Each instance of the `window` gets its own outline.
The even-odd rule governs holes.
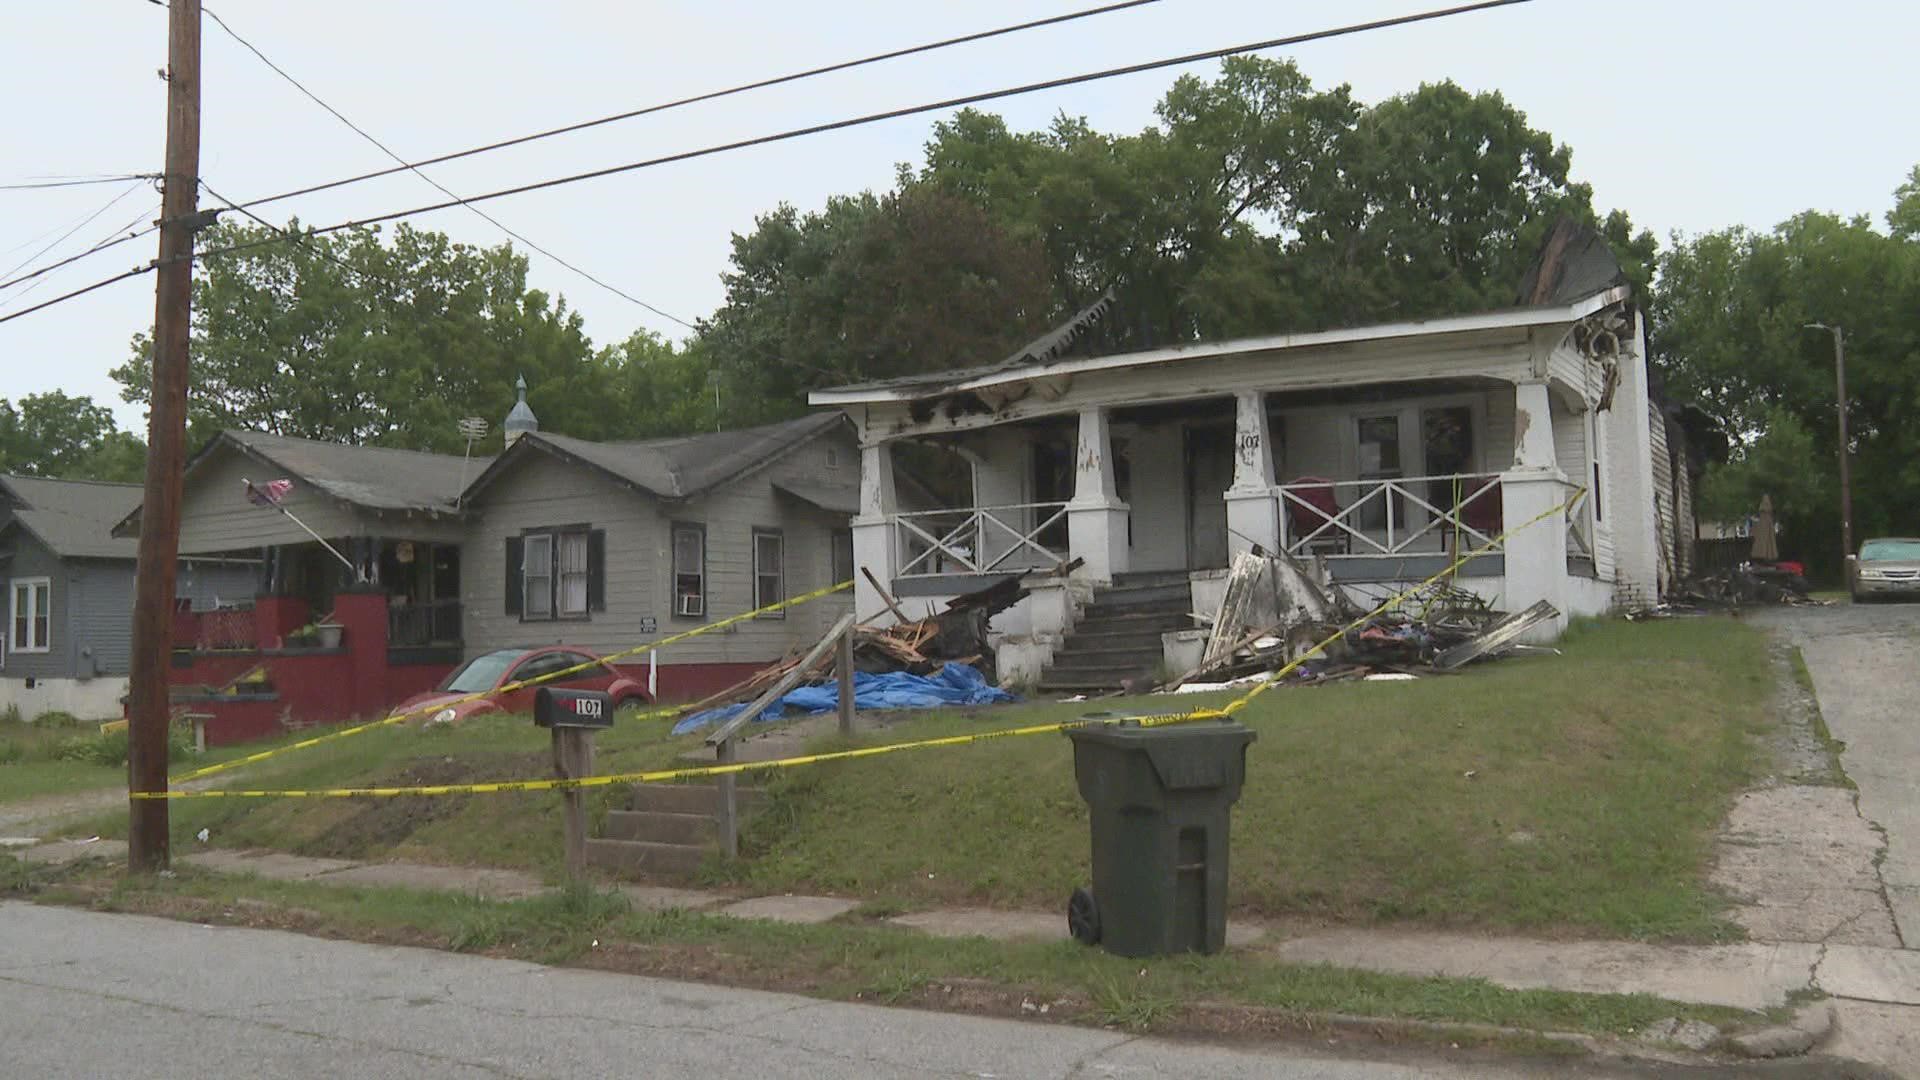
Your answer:
[[[839,448],[832,446],[827,446],[824,451],[825,467],[830,470],[839,468],[840,464],[840,457]]]
[[[549,619],[553,617],[552,593],[553,537],[550,533],[524,536],[524,558],[522,570],[522,583],[525,600],[522,613],[524,619]]]
[[[1397,414],[1357,418],[1359,478],[1363,480],[1390,480],[1402,477],[1400,438],[1400,418]],[[1358,513],[1360,527],[1370,530],[1385,530],[1388,522],[1388,498],[1393,500],[1393,518],[1396,533],[1405,527],[1405,513],[1396,493],[1375,494],[1369,499],[1372,489],[1362,489],[1359,498],[1368,499]]]
[[[588,610],[588,536],[583,532],[558,534],[555,538],[558,585],[556,606],[559,617],[566,618],[586,617]]]
[[[835,530],[830,537],[830,556],[829,583],[836,584],[852,580],[855,572],[855,564],[853,542],[851,530]]]
[[[753,533],[754,583],[753,605],[755,609],[780,602],[786,596],[784,578],[784,539],[782,534],[776,531],[756,529]],[[766,618],[784,618],[784,612],[771,612],[760,617]]]
[[[11,600],[8,639],[9,651],[15,653],[40,653],[50,651],[51,591],[50,578],[12,579],[9,590]]]
[[[672,528],[672,563],[674,579],[674,615],[681,617],[699,617],[705,614],[705,576],[704,554],[705,530],[703,526],[692,524],[674,524]]]
[[[605,531],[584,526],[565,526],[533,531],[507,539],[507,566],[506,613],[528,621],[589,619],[591,612],[604,610]]]

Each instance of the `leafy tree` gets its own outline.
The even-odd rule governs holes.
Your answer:
[[[753,232],[733,237],[732,268],[723,276],[727,301],[703,327],[698,352],[714,362],[727,427],[775,419],[804,412],[807,389],[994,361],[1044,326],[1051,315],[1045,259],[1037,245],[1002,228],[977,207],[947,193],[912,183],[881,198],[870,194],[831,199],[823,211],[803,215],[789,205],[757,218]],[[674,374],[684,392],[691,370]]]
[[[1182,77],[1158,105],[1159,124],[1133,136],[1111,137],[1062,116],[1047,131],[1016,135],[996,116],[967,111],[937,126],[918,179],[977,202],[1012,228],[1041,240],[1053,266],[1055,307],[1070,310],[1110,286],[1120,294],[1120,321],[1108,327],[1110,348],[1400,319],[1506,305],[1544,233],[1563,214],[1600,226],[1640,286],[1650,282],[1655,240],[1618,210],[1601,220],[1592,209],[1590,188],[1569,179],[1571,154],[1496,93],[1472,94],[1447,81],[1368,107],[1354,100],[1346,85],[1318,92],[1292,62],[1233,57],[1214,81]]]
[[[468,414],[496,420],[512,405],[515,376],[526,375],[535,412],[558,430],[604,436],[609,419],[593,395],[579,393],[578,382],[592,366],[591,349],[576,313],[526,284],[527,262],[508,245],[485,249],[451,242],[444,234],[399,226],[388,239],[372,228],[278,243],[266,228],[222,223],[204,235],[205,248],[259,244],[196,263],[189,417],[197,440],[222,427],[242,427],[307,438],[450,451],[462,446],[455,422]],[[128,401],[146,400],[150,377],[148,336],[135,336],[132,360],[112,372]]]
[[[145,445],[134,435],[119,430],[111,412],[88,397],[53,391],[21,397],[17,404],[0,397],[0,472],[67,479],[85,479],[135,482],[144,475]]]
[[[1654,358],[1677,395],[1697,401],[1719,418],[1736,440],[1735,460],[1708,485],[1753,503],[1762,492],[1773,492],[1784,531],[1804,545],[1793,550],[1830,577],[1839,566],[1837,396],[1832,338],[1806,323],[1841,325],[1845,331],[1856,536],[1920,531],[1920,430],[1910,420],[1920,406],[1920,237],[1901,229],[1901,212],[1914,198],[1911,183],[1895,196],[1901,203],[1889,217],[1895,234],[1878,233],[1867,216],[1845,219],[1817,212],[1802,213],[1765,233],[1736,228],[1679,241],[1662,259],[1652,321]]]

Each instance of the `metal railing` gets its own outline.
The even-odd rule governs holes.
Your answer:
[[[1005,569],[1053,568],[1063,561],[1062,556],[1043,542],[1047,534],[1064,532],[1067,512],[1065,501],[899,513],[892,517],[902,561],[895,578],[922,577],[959,573],[980,574]]]
[[[1274,489],[1279,505],[1281,547],[1292,556],[1323,554],[1332,557],[1375,557],[1474,548],[1493,544],[1502,531],[1500,473],[1482,473],[1348,481],[1314,480],[1280,485]]]
[[[257,628],[253,608],[249,605],[244,607],[226,608],[193,613],[192,646],[200,650],[242,650],[257,647]]]
[[[390,647],[404,647],[459,643],[462,639],[462,622],[461,605],[458,600],[437,600],[394,605],[390,606],[388,612],[388,643]]]

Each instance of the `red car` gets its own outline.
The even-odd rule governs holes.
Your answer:
[[[645,704],[648,699],[643,685],[620,674],[610,663],[584,650],[565,645],[528,648],[509,648],[478,655],[451,673],[435,691],[416,695],[397,706],[390,715],[415,714],[433,723],[455,722],[471,716],[495,712],[530,713],[538,685],[608,692],[616,710]],[[502,688],[581,665],[592,665],[569,675],[513,690]]]

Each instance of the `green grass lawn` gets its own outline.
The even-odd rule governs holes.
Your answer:
[[[455,894],[220,876],[185,868],[168,878],[121,875],[101,864],[31,871],[0,855],[0,896],[10,891],[41,900],[211,922],[282,927],[333,936],[434,947],[867,1001],[1020,1014],[1022,1001],[1051,1003],[1051,1020],[1190,1034],[1314,1032],[1318,1013],[1625,1035],[1671,1015],[1725,1025],[1757,1023],[1761,1016],[1732,1009],[1679,1004],[1654,997],[1505,989],[1477,979],[1411,977],[1278,962],[1254,949],[1143,960],[1115,956],[1070,942],[998,942],[980,938],[940,938],[851,918],[817,926],[795,926],[674,911],[635,911],[620,894],[577,888],[523,901],[489,901]],[[1426,1036],[1462,1043],[1512,1043],[1513,1039],[1459,1030]],[[1569,1053],[1569,1047],[1525,1042],[1507,1049]],[[1254,1011],[1220,1015],[1207,1009],[1224,1005]]]
[[[1734,933],[1703,881],[1713,827],[1756,770],[1751,733],[1770,724],[1771,677],[1762,633],[1730,619],[1577,624],[1562,643],[1565,655],[1515,658],[1413,683],[1356,683],[1269,692],[1242,715],[1256,731],[1245,790],[1233,818],[1231,906],[1241,914],[1708,941]],[[892,908],[958,903],[1055,909],[1089,876],[1086,813],[1073,782],[1070,747],[1064,736],[1044,735],[778,771],[764,777],[771,798],[748,825],[743,861],[712,865],[709,880],[771,892],[816,891],[861,897]],[[175,842],[185,851],[204,827],[216,845],[273,847],[308,854],[521,867],[552,873],[558,869],[558,798],[539,793],[370,800],[205,800],[174,803]],[[523,717],[487,717],[456,728],[385,729],[248,768],[241,788],[437,783],[551,775],[546,736]],[[1142,711],[1195,704],[1194,699],[1132,699],[1094,704],[1042,704],[911,718],[879,737],[888,741],[1073,718],[1102,707]],[[655,720],[617,728],[600,736],[600,772],[663,767],[698,738],[672,739]],[[114,836],[125,826],[118,814],[87,826]],[[596,812],[622,796],[594,791]]]

